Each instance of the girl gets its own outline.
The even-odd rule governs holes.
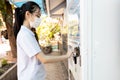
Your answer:
[[[21,8],[16,8],[15,11],[15,24],[14,31],[16,39],[17,45],[17,57],[18,73],[18,80],[45,80],[45,74],[46,76],[45,70],[43,64],[46,63],[56,62],[64,60],[70,57],[72,55],[69,53],[65,54],[67,55],[57,56],[48,56],[42,53],[39,45],[35,37],[35,35],[31,30],[31,28],[36,28],[40,23],[40,18],[41,14],[39,5],[34,2],[30,1],[25,3],[24,3]]]

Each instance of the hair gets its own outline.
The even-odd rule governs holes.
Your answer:
[[[31,30],[35,35],[36,40],[39,41],[39,39],[37,35],[36,30],[35,28],[31,28]]]
[[[16,8],[15,11],[15,17],[14,30],[14,34],[16,39],[17,37],[17,35],[21,27],[22,24],[23,26],[23,22],[25,19],[25,15],[26,11],[29,11],[31,14],[35,12],[37,8],[38,10],[38,8],[41,9],[37,3],[30,1],[29,1],[25,3],[20,7],[22,8]]]

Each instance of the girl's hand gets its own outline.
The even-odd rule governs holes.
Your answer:
[[[69,58],[73,56],[73,52],[67,52],[67,58]]]

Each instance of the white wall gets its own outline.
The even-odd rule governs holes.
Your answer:
[[[92,29],[91,31],[92,35],[91,45],[92,53],[92,62],[91,67],[92,71],[90,75],[92,76],[92,78],[87,80],[120,80],[120,12],[119,14],[120,8],[120,0],[93,0],[92,5],[92,17],[91,21]]]
[[[120,80],[120,0],[80,0],[80,26],[80,34],[81,34],[80,39],[80,43],[82,62],[81,70],[82,75],[81,80]]]

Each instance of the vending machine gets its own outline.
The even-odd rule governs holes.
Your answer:
[[[68,66],[69,80],[120,80],[120,8],[119,10],[120,4],[119,6],[120,2],[119,0],[67,0],[67,6],[66,10],[68,27],[68,52],[73,53],[73,57],[71,57],[68,61]]]
[[[68,0],[67,3],[67,10],[66,8],[67,12],[67,16],[68,32],[68,51],[69,53],[73,53],[73,57],[71,57],[68,61],[68,66],[69,80],[80,80],[80,76],[81,76],[80,74],[81,70],[80,72],[81,68],[80,70],[81,66],[81,61],[80,46],[80,1],[78,0]]]

